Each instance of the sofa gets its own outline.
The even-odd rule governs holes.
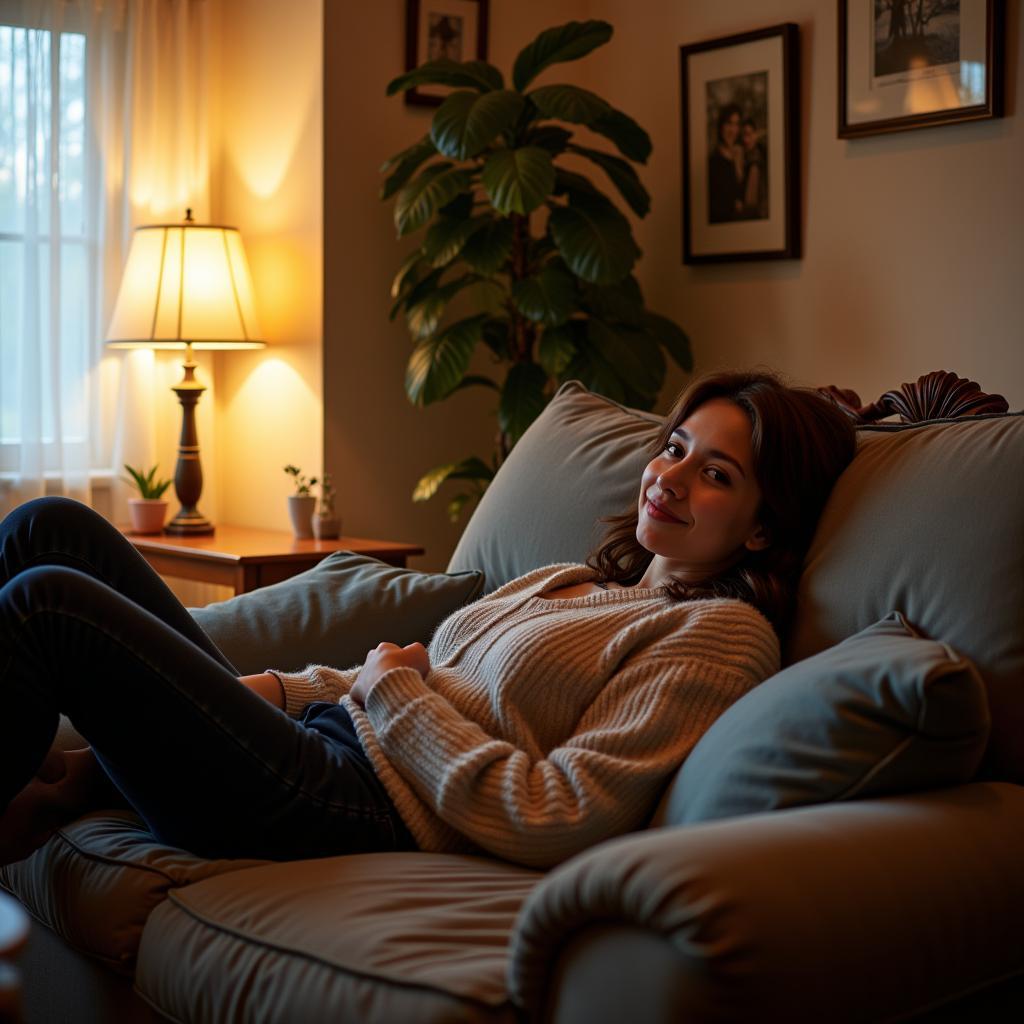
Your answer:
[[[832,392],[859,421],[910,408],[921,422],[862,422],[856,458],[835,487],[806,560],[783,669],[728,709],[704,735],[653,811],[649,828],[609,840],[544,874],[489,857],[404,853],[280,862],[207,860],[159,844],[129,810],[97,811],[65,827],[30,858],[0,870],[0,882],[35,918],[29,946],[21,961],[26,1021],[549,1022],[1020,1020],[1024,1010],[1024,414],[992,413],[976,387],[949,374],[933,396],[919,383],[867,408],[851,392]],[[319,660],[352,665],[378,640],[425,640],[449,611],[539,564],[582,559],[596,537],[596,520],[632,502],[658,418],[564,384],[509,457],[470,519],[446,573],[415,573],[342,552],[292,580],[192,612],[243,673]]]

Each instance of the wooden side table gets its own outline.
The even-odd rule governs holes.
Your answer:
[[[21,1000],[20,979],[13,965],[7,962],[23,947],[28,935],[29,922],[27,916],[13,899],[0,892],[0,1024],[17,1024],[21,1019]]]
[[[158,573],[194,581],[231,587],[237,595],[287,579],[310,568],[334,551],[349,550],[374,557],[392,565],[404,567],[408,557],[423,554],[424,548],[403,543],[345,536],[331,540],[297,539],[287,532],[218,525],[214,534],[197,536],[149,535],[133,534],[127,526],[119,528]]]

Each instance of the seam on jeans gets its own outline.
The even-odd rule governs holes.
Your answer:
[[[171,903],[185,916],[200,924],[237,941],[259,946],[272,952],[302,960],[326,968],[330,971],[376,982],[382,982],[403,989],[435,993],[451,999],[462,1000],[490,1009],[512,1003],[506,992],[506,999],[496,1003],[489,1002],[477,996],[466,995],[424,982],[412,982],[381,973],[375,973],[346,965],[337,964],[309,952],[280,945],[264,938],[249,935],[242,931],[218,921],[214,921],[182,902],[177,893],[168,893],[167,902]]]
[[[252,761],[295,794],[300,795],[313,804],[336,809],[351,817],[371,818],[379,823],[384,823],[390,819],[390,811],[363,808],[355,812],[350,805],[318,797],[288,779],[249,750],[205,707],[175,686],[157,665],[138,652],[135,646],[124,646],[127,652],[161,679],[172,693],[199,711],[229,741]],[[35,617],[46,614],[63,617],[82,623],[97,630],[114,642],[114,635],[97,623],[72,612],[48,608],[46,611],[36,611],[20,619],[24,627]],[[182,640],[193,646],[197,654],[210,659],[220,669],[231,674],[228,670],[186,637],[180,634]],[[140,609],[153,617],[158,618],[146,609]],[[243,686],[235,676],[236,685]],[[253,693],[254,699],[263,699]]]

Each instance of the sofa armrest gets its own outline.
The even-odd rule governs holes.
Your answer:
[[[511,996],[534,1018],[563,1022],[584,1019],[593,1008],[624,998],[631,1024],[675,1020],[857,1020],[889,1018],[916,1012],[1024,972],[1024,787],[990,782],[907,796],[780,811],[681,828],[653,830],[606,843],[555,870],[531,893],[518,918],[509,970]]]

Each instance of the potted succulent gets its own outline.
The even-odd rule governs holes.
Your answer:
[[[331,475],[325,472],[321,484],[321,493],[319,509],[312,519],[313,536],[317,539],[334,539],[340,537],[341,523],[335,512],[335,502],[336,492],[332,485]]]
[[[464,489],[448,505],[452,519],[481,495],[502,461],[562,382],[575,377],[597,392],[639,408],[652,409],[666,374],[666,356],[687,372],[692,366],[689,340],[678,324],[648,309],[633,269],[640,254],[623,203],[637,219],[648,215],[651,199],[636,170],[651,154],[651,138],[636,121],[591,91],[564,83],[536,84],[535,79],[557,65],[582,58],[611,39],[613,27],[605,21],[570,22],[543,32],[518,55],[508,80],[497,67],[482,61],[431,60],[389,82],[389,96],[426,84],[453,87],[432,118],[429,131],[385,163],[381,199],[393,201],[397,236],[415,239],[392,284],[392,318],[402,313],[414,343],[404,385],[410,401],[422,407],[472,386],[490,389],[496,399],[497,433],[490,456],[470,456],[436,467],[419,480],[413,500],[430,499],[445,481],[458,480]],[[478,350],[490,359],[490,371],[476,369]]]
[[[312,520],[317,500],[312,493],[312,489],[318,482],[316,477],[306,478],[299,467],[292,465],[285,465],[284,472],[294,479],[295,493],[288,497],[289,512],[294,536],[298,538],[312,538]]]
[[[140,534],[157,534],[162,531],[169,503],[161,498],[170,485],[171,480],[157,480],[156,476],[158,465],[155,465],[147,472],[125,464],[124,468],[131,477],[125,481],[138,491],[139,497],[128,500],[132,532]]]

